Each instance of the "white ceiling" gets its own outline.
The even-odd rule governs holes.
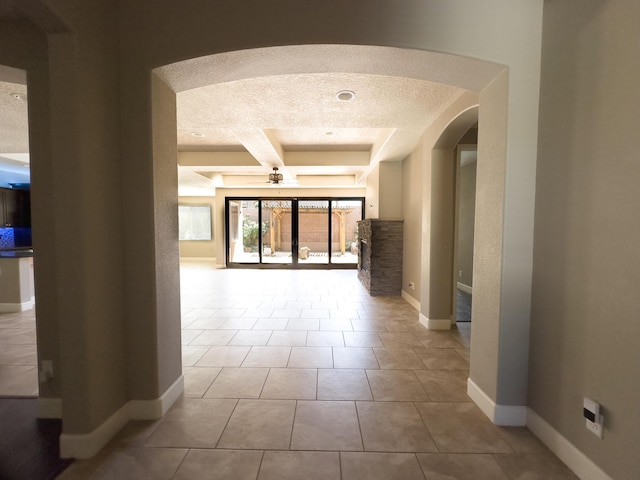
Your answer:
[[[413,150],[425,129],[466,90],[460,87],[400,76],[326,72],[319,73],[280,74],[227,81],[177,92],[177,129],[180,194],[213,194],[215,187],[267,187],[267,176],[273,167],[279,167],[289,185],[296,181],[298,187],[341,187],[363,185],[367,174],[378,161],[400,161]],[[7,176],[15,176],[18,182],[24,181],[24,166],[28,160],[27,87],[17,83],[0,82],[0,182]],[[341,101],[335,96],[344,89],[355,93],[352,101]]]

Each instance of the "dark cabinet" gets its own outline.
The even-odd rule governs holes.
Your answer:
[[[30,212],[30,192],[27,190],[10,189],[0,188],[0,227],[31,227]]]

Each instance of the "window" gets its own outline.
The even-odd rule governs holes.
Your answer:
[[[212,240],[211,207],[208,205],[179,205],[179,240],[183,241]]]

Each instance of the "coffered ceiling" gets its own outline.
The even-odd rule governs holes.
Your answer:
[[[463,88],[410,78],[352,73],[304,73],[298,74],[262,76],[218,83],[177,93],[177,128],[180,193],[187,195],[212,194],[216,187],[269,188],[268,175],[275,166],[284,177],[284,188],[294,184],[297,188],[363,186],[367,174],[379,161],[400,161],[414,149],[422,133],[442,112],[464,92]],[[23,182],[28,158],[27,88],[19,83],[0,82],[0,175],[15,177],[17,182]]]

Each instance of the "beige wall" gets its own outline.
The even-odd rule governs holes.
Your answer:
[[[496,362],[527,343],[533,207],[532,201],[536,152],[538,67],[541,2],[528,0],[436,1],[411,0],[400,4],[383,0],[347,2],[328,0],[319,6],[290,0],[254,4],[250,9],[238,2],[167,1],[99,1],[51,0],[54,12],[63,20],[34,18],[46,33],[33,51],[21,44],[29,27],[1,29],[0,63],[28,69],[30,108],[43,113],[33,120],[32,143],[34,202],[34,245],[36,249],[36,287],[39,291],[39,333],[51,333],[38,352],[60,358],[61,381],[54,376],[51,394],[62,395],[64,433],[87,434],[131,399],[157,399],[180,374],[177,203],[174,150],[175,120],[170,89],[153,79],[150,71],[160,66],[212,54],[270,46],[332,44],[384,45],[461,55],[448,60],[473,67],[472,72],[496,72],[495,63],[503,64],[505,73],[496,84],[479,86],[480,102],[488,101],[488,112],[499,113],[497,123],[484,122],[485,153],[502,184],[484,174],[489,186],[498,186],[498,193],[488,199],[506,202],[505,217],[494,215],[501,203],[488,203],[485,219],[499,238],[498,248],[482,243],[486,256],[473,285],[487,281],[485,309],[474,310],[474,319],[483,318],[480,337],[475,334],[472,375],[495,402],[524,406],[527,395],[519,380],[527,378],[521,362]],[[430,150],[446,125],[431,130],[423,141],[423,182],[430,169]],[[462,87],[476,78],[446,69],[446,78]],[[245,71],[246,64],[227,64],[229,71],[215,72],[223,77]],[[426,244],[415,238],[424,270]],[[376,61],[356,66],[364,72],[374,70]],[[422,184],[422,205],[428,202],[428,187]]]
[[[473,162],[464,166],[459,169],[459,198],[458,221],[457,244],[457,268],[460,273],[454,272],[457,282],[469,287],[473,286],[472,274],[473,272],[473,250],[475,207],[476,179],[477,162]]]
[[[215,232],[216,226],[219,221],[224,221],[224,216],[219,218],[216,214],[216,201],[215,197],[184,197],[179,197],[179,204],[203,205],[207,205],[211,206],[212,238],[210,241],[201,240],[195,241],[180,241],[180,258],[186,258],[191,257],[215,259],[216,255],[216,242],[219,238],[224,243],[224,237],[216,237]]]
[[[640,479],[638,448],[640,444],[640,306],[636,292],[640,281],[640,256],[638,252],[640,195],[637,183],[640,175],[636,138],[640,127],[640,63],[638,59],[640,4],[634,0],[615,0],[607,2],[568,1],[545,3],[541,100],[532,309],[529,396],[529,407],[616,480]],[[587,431],[581,413],[583,397],[589,397],[601,404],[605,418],[602,441]]]
[[[398,161],[392,162],[381,162],[379,165],[379,186],[378,190],[379,218],[384,219],[402,219],[402,163]]]

